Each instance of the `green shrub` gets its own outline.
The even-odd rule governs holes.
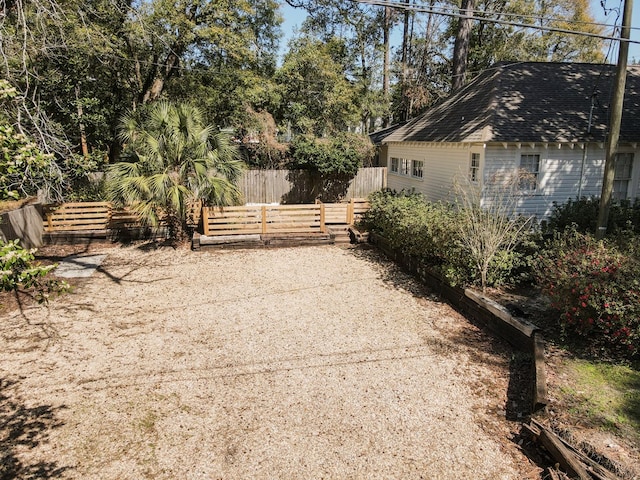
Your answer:
[[[481,285],[480,273],[465,242],[459,237],[464,230],[460,226],[465,220],[458,207],[446,203],[425,201],[422,196],[415,193],[383,191],[372,195],[370,199],[371,207],[363,219],[366,228],[381,235],[387,239],[391,247],[417,259],[447,279],[450,284],[463,286],[470,285]],[[490,263],[487,284],[491,286],[514,284],[518,278],[525,278],[529,268],[526,249],[508,251],[501,248]]]
[[[372,145],[366,137],[354,134],[343,133],[331,138],[320,138],[309,135],[297,135],[290,146],[290,154],[292,159],[291,168],[308,169],[326,175],[343,175],[354,176],[364,164],[369,164],[374,152]]]
[[[584,197],[579,199],[569,200],[563,204],[555,203],[551,214],[545,225],[545,230],[549,232],[561,232],[570,228],[582,233],[595,232],[599,209],[599,198],[592,197],[588,198]],[[640,200],[637,199],[633,202],[625,200],[613,203],[610,209],[607,230],[607,234],[611,236],[624,232],[640,232]]]
[[[29,290],[34,292],[35,299],[41,303],[46,302],[52,294],[62,293],[68,290],[69,286],[66,282],[46,277],[56,265],[43,266],[35,262],[34,250],[23,249],[19,244],[17,239],[6,243],[0,241],[0,291],[6,291]]]
[[[572,230],[557,235],[548,244],[537,262],[537,276],[542,289],[551,299],[553,308],[559,312],[560,325],[567,335],[576,334],[588,340],[593,346],[608,350],[623,350],[628,354],[635,355],[640,353],[640,261],[638,254],[638,241],[629,237],[620,247],[612,242],[598,242],[593,237]]]

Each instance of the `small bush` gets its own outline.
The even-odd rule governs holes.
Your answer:
[[[594,346],[604,350],[621,350],[630,355],[640,354],[640,260],[637,254],[638,250],[637,240],[628,240],[622,247],[610,242],[598,242],[593,237],[574,231],[567,231],[551,240],[537,262],[537,276],[542,289],[551,299],[553,308],[559,312],[560,324],[566,335],[576,334],[586,339]]]
[[[481,285],[481,276],[468,248],[459,236],[465,230],[459,226],[466,220],[457,206],[439,202],[428,202],[420,195],[414,193],[383,191],[370,196],[371,206],[363,221],[368,229],[381,235],[389,241],[391,247],[417,259],[443,276],[452,286]],[[528,267],[525,250],[499,250],[489,266],[487,281],[488,286],[511,285],[515,283],[516,277],[523,278]]]
[[[554,208],[545,226],[546,232],[561,232],[569,228],[582,233],[595,233],[599,209],[599,198],[592,197],[588,198],[584,197],[579,199],[569,200],[563,204],[554,203]],[[624,232],[631,232],[640,233],[640,200],[637,199],[633,202],[625,200],[613,203],[610,209],[607,230],[607,234],[611,236]]]
[[[22,248],[17,240],[6,242],[0,241],[0,290],[8,292],[22,290],[32,291],[36,300],[40,303],[46,303],[52,294],[58,294],[68,290],[69,286],[66,282],[49,278],[48,274],[56,265],[43,266],[35,262],[34,251]]]

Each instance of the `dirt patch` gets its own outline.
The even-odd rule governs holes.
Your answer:
[[[580,447],[582,451],[601,463],[624,479],[640,479],[640,446],[637,442],[637,432],[624,432],[624,428],[605,428],[596,421],[584,416],[584,408],[575,404],[577,396],[564,393],[569,390],[579,391],[580,387],[576,385],[569,372],[571,363],[577,358],[582,358],[592,361],[597,357],[590,353],[584,341],[576,342],[569,338],[564,338],[565,346],[559,340],[563,335],[555,313],[550,307],[548,300],[537,291],[506,292],[498,290],[489,290],[488,294],[494,300],[507,307],[513,315],[521,317],[535,324],[543,330],[546,342],[546,354],[545,354],[550,402],[545,412],[540,412],[538,417],[573,444]]]
[[[135,247],[109,249],[104,263],[90,279],[82,280],[70,295],[54,300],[48,308],[33,306],[8,314],[0,327],[0,438],[5,446],[3,465],[5,477],[25,475],[42,467],[39,478],[363,478],[514,479],[539,478],[540,469],[528,461],[511,437],[519,425],[506,420],[511,350],[472,325],[372,251],[328,246],[269,250],[191,252],[183,248],[143,251]]]

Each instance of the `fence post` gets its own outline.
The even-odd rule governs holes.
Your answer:
[[[202,207],[202,213],[201,213],[203,225],[203,234],[206,236],[210,235],[209,234],[209,208],[207,207]]]
[[[348,226],[353,224],[354,216],[354,200],[355,199],[351,198],[347,208],[347,222]]]
[[[321,233],[326,233],[325,218],[325,207],[324,203],[320,203],[320,229]]]
[[[266,206],[262,206],[261,208],[262,232],[263,235],[267,233],[267,226],[266,215],[267,209],[266,211]]]

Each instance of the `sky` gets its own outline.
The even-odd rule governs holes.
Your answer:
[[[281,49],[286,50],[287,41],[293,34],[296,28],[300,27],[305,17],[304,10],[300,9],[294,9],[284,2],[285,4],[282,9],[284,20],[282,27],[284,34],[284,38],[282,42]],[[613,24],[616,19],[616,13],[612,12],[606,17],[600,4],[600,0],[591,0],[591,11],[596,21],[600,23]],[[632,23],[631,40],[640,41],[640,2],[636,2],[632,13]],[[629,60],[630,62],[635,58],[640,64],[640,44],[630,44],[629,53]],[[620,5],[620,9],[623,0],[606,0],[605,4],[609,8]],[[618,56],[618,49],[614,48],[612,56],[608,59],[610,63],[616,63]],[[395,35],[399,40],[399,28]],[[607,29],[607,35],[611,34],[611,29]]]

